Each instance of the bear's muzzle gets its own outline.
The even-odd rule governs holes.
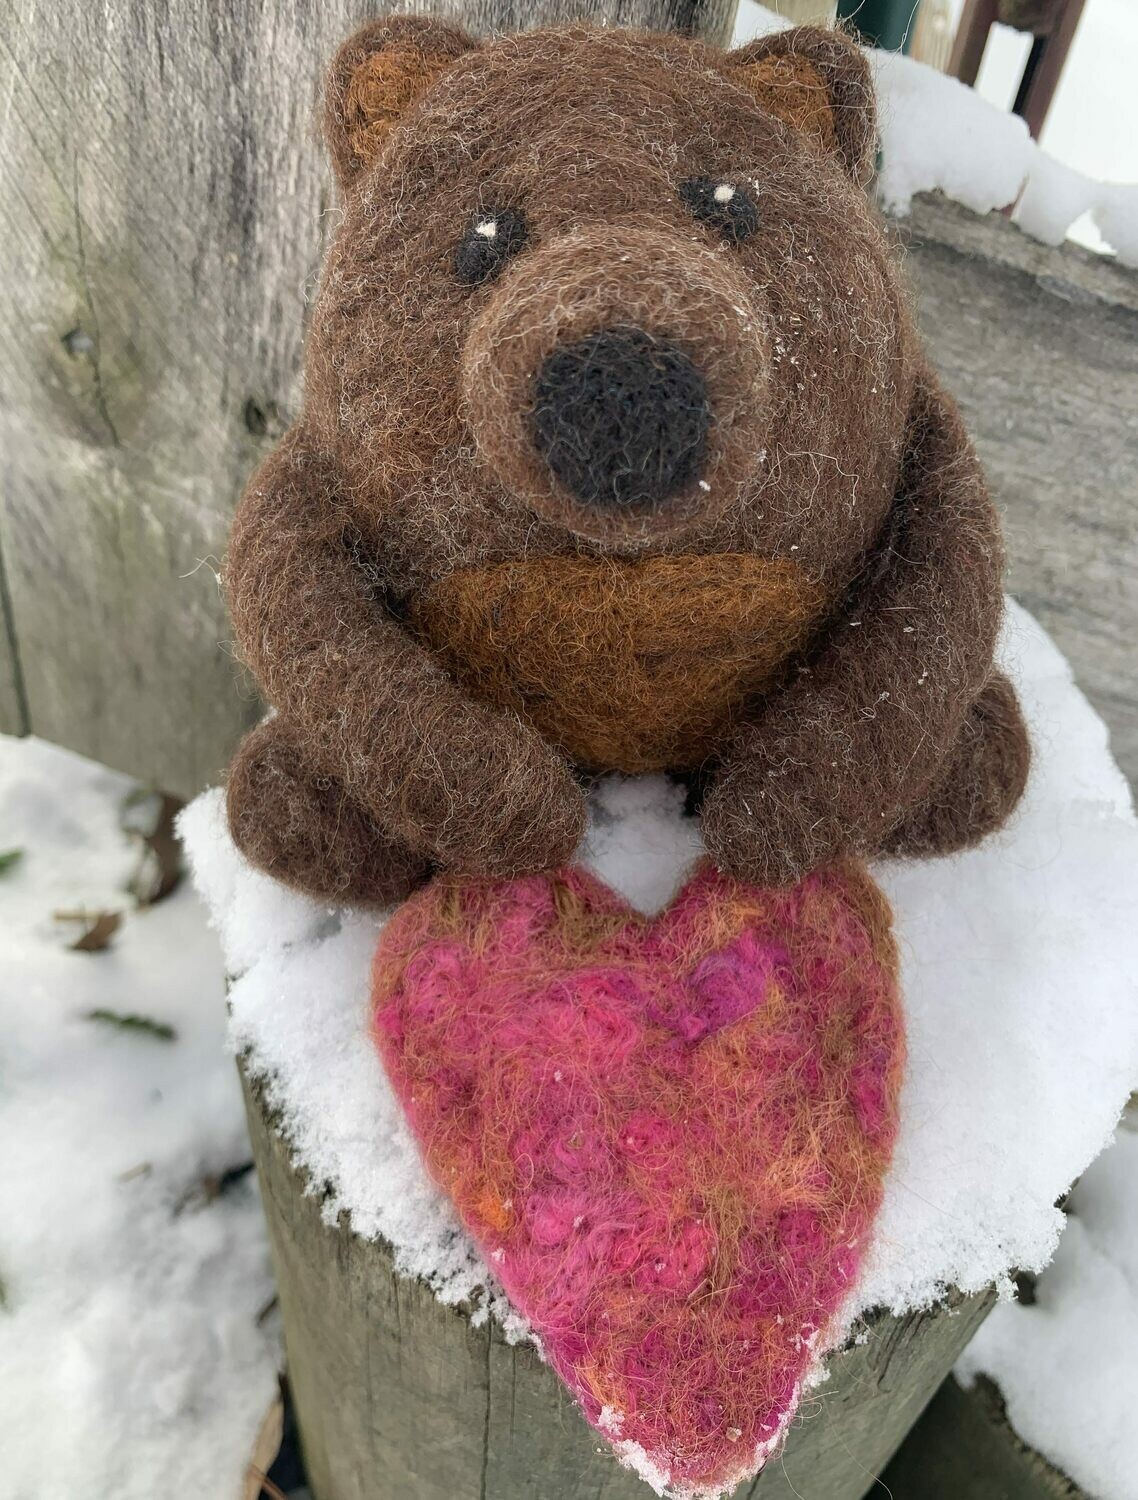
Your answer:
[[[523,254],[495,284],[466,341],[462,379],[464,413],[482,461],[500,484],[544,518],[594,542],[643,543],[702,524],[728,507],[758,474],[768,417],[768,336],[765,304],[723,247],[648,226],[596,225],[559,236]]]

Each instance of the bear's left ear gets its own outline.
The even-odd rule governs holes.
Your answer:
[[[837,156],[851,177],[864,186],[872,170],[876,138],[876,110],[871,74],[863,52],[841,32],[813,27],[800,27],[762,37],[726,56],[730,77],[753,95],[762,108],[810,137],[821,148]]]
[[[397,15],[363,25],[340,49],[332,63],[325,91],[324,131],[339,183],[346,188],[374,161],[395,124],[455,60],[477,45],[463,30],[425,16]]]

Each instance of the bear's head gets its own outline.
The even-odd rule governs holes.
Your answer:
[[[308,344],[306,426],[341,474],[359,551],[392,610],[475,692],[523,713],[580,765],[598,769],[681,769],[701,762],[742,703],[764,690],[822,626],[879,537],[897,487],[918,349],[887,241],[864,191],[875,143],[872,89],[861,53],[839,34],[806,28],[777,34],[725,55],[686,38],[580,27],[503,37],[483,45],[431,19],[399,17],[365,26],[337,55],[327,91],[326,131],[342,194],[342,220],[330,254]]]

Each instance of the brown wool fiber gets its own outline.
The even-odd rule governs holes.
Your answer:
[[[576,26],[477,43],[438,21],[402,16],[365,26],[334,60],[326,95],[326,132],[343,202],[308,341],[304,412],[245,492],[235,523],[225,577],[239,647],[278,714],[243,744],[228,783],[234,838],[255,864],[322,897],[382,905],[438,869],[499,876],[555,867],[570,857],[584,825],[581,773],[612,769],[699,772],[706,842],[722,869],[750,880],[785,882],[842,853],[934,854],[965,846],[1003,822],[1021,792],[1030,752],[1012,689],[991,668],[1001,604],[1002,551],[995,512],[956,409],[928,370],[891,248],[863,190],[875,142],[870,76],[859,52],[840,34],[800,27],[724,55],[686,38]]]
[[[747,553],[688,557],[664,556],[638,561],[552,557],[455,570],[415,601],[410,620],[459,681],[474,695],[518,712],[576,764],[593,771],[694,770],[713,753],[747,702],[760,695],[795,648],[802,644],[819,607],[818,593],[793,562],[772,562]]]

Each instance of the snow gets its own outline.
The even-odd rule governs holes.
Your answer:
[[[1086,1172],[1070,1197],[1070,1218],[1054,1260],[1038,1282],[1034,1305],[1000,1304],[978,1332],[956,1371],[966,1384],[983,1372],[999,1385],[1015,1432],[1073,1479],[1085,1493],[1114,1500],[1138,1500],[1138,1442],[1133,1428],[1138,1392],[1138,1118],[1127,1117],[1115,1143]]]
[[[1087,214],[1124,264],[1138,265],[1138,185],[1102,183],[1054,158],[1031,139],[1023,119],[998,109],[975,90],[902,54],[874,51],[871,58],[879,100],[881,159],[876,192],[885,211],[899,216],[907,213],[915,193],[938,190],[980,214],[1015,203],[1014,221],[1027,234],[1053,246],[1062,243],[1075,222]]]
[[[907,214],[914,194],[938,189],[980,215],[1014,201],[1029,169],[1033,148],[1026,124],[1019,117],[999,111],[968,86],[904,55],[875,50],[870,55],[878,97],[881,156],[877,185],[879,200],[888,213]]]
[[[2,936],[0,1062],[0,1407],[3,1429],[0,1500],[70,1500],[78,1494],[144,1500],[169,1492],[236,1500],[255,1432],[275,1393],[279,1336],[256,1322],[274,1291],[255,1181],[247,1176],[212,1202],[198,1185],[249,1158],[239,1090],[226,1048],[223,970],[217,944],[188,882],[150,910],[135,911],[125,889],[138,855],[119,828],[119,810],[131,782],[39,740],[0,738],[0,852],[22,848],[23,856],[0,874],[0,929]],[[52,919],[54,911],[73,908],[122,910],[124,923],[105,952],[79,953],[66,948],[79,929]],[[177,1029],[172,1041],[87,1019],[96,1008],[139,1014]]]
[[[868,51],[877,91],[881,155],[876,188],[880,205],[890,214],[904,216],[917,193],[939,190],[979,214],[1015,203],[1014,220],[1024,232],[1053,246],[1061,243],[1075,225],[1088,218],[1122,263],[1138,267],[1138,183],[1101,182],[1087,172],[1060,161],[1031,139],[1024,120],[1007,112],[983,93],[898,52]],[[735,44],[788,25],[785,20],[749,0],[742,0],[736,25]],[[1099,84],[1094,87],[1099,133],[1113,142],[1126,134],[1104,114],[1103,97],[1126,98],[1130,82],[1112,96]],[[1113,143],[1104,159],[1112,168],[1123,161]],[[1067,128],[1059,139],[1071,155],[1071,130]],[[1119,12],[1119,34],[1134,23]]]
[[[1013,605],[1002,649],[1033,726],[1037,758],[1026,801],[1010,827],[978,850],[948,861],[881,865],[875,872],[894,905],[902,957],[910,1055],[899,1142],[878,1228],[851,1317],[881,1305],[900,1312],[933,1304],[951,1285],[970,1292],[997,1282],[1007,1291],[1014,1269],[1040,1269],[1054,1252],[1063,1219],[1054,1204],[1107,1142],[1138,1072],[1138,926],[1134,920],[1138,833],[1126,783],[1109,755],[1106,729],[1074,685],[1067,665],[1038,625]],[[488,1285],[495,1314],[505,1312],[484,1267],[445,1202],[427,1181],[367,1034],[368,967],[382,919],[330,912],[269,888],[248,870],[227,837],[220,794],[212,791],[187,808],[180,824],[203,896],[226,933],[249,881],[258,881],[263,926],[226,953],[238,975],[230,990],[232,1046],[249,1050],[251,1069],[263,1075],[299,1158],[331,1190],[323,1211],[330,1222],[347,1209],[358,1233],[391,1240],[401,1272],[424,1276],[449,1303]],[[656,910],[670,898],[699,849],[697,825],[683,818],[681,793],[660,778],[609,779],[594,797],[583,862],[644,910]],[[525,1326],[511,1319],[509,1336],[521,1336]]]
[[[485,1269],[445,1200],[428,1181],[367,1032],[368,974],[381,922],[377,917],[322,908],[272,883],[246,865],[229,838],[220,791],[199,796],[181,815],[180,831],[190,858],[195,882],[215,918],[233,980],[230,989],[230,1045],[236,1052],[249,1048],[251,1071],[268,1076],[270,1100],[281,1110],[296,1155],[322,1184],[332,1185],[324,1204],[325,1221],[334,1224],[342,1207],[351,1212],[354,1230],[365,1237],[384,1236],[393,1244],[397,1271],[427,1279],[448,1304],[473,1296],[486,1283]],[[499,1295],[478,1309],[483,1318],[490,1307],[510,1329],[523,1330]],[[257,924],[239,930],[233,916],[241,909]]]

